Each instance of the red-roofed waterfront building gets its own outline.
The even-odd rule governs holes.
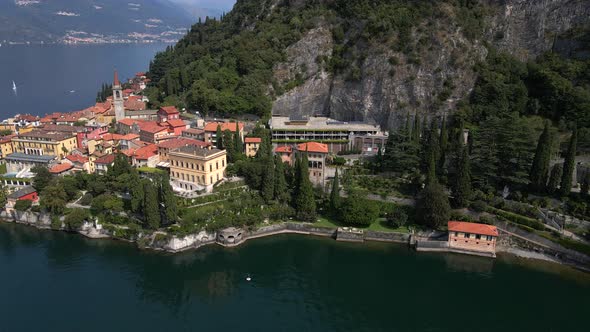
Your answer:
[[[497,228],[495,226],[483,224],[457,221],[448,221],[449,243],[449,247],[464,250],[489,253],[495,254],[496,241],[499,235]]]

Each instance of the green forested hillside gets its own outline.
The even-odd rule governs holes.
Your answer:
[[[296,80],[283,87],[273,79],[273,66],[286,58],[285,49],[299,40],[304,32],[321,24],[329,24],[332,31],[335,45],[331,58],[314,59],[321,63],[331,72],[349,71],[352,79],[358,74],[359,63],[363,61],[364,55],[355,45],[360,44],[367,46],[388,39],[396,49],[409,55],[418,63],[420,47],[427,47],[426,40],[412,40],[411,29],[429,17],[446,14],[436,9],[443,5],[456,7],[457,17],[469,36],[480,33],[484,8],[468,0],[407,1],[403,0],[319,0],[299,1],[249,0],[237,2],[233,10],[220,20],[209,20],[195,24],[187,35],[176,45],[157,55],[150,67],[150,76],[155,84],[148,93],[154,103],[169,103],[186,106],[205,112],[221,112],[230,114],[251,113],[262,115],[268,114],[274,97],[284,92],[286,88],[297,84]]]

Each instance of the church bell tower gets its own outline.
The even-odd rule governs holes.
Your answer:
[[[112,86],[113,92],[113,105],[115,113],[116,121],[119,121],[125,118],[124,101],[122,88],[121,84],[119,80],[117,71],[115,69],[114,75],[113,88]]]

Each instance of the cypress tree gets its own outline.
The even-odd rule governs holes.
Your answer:
[[[144,211],[144,217],[148,228],[153,229],[159,229],[161,220],[160,215],[158,197],[158,193],[154,185],[148,180],[144,180],[144,190],[145,194]]]
[[[234,153],[236,157],[240,156],[243,152],[244,146],[243,148],[243,143],[240,135],[239,124],[239,122],[236,122],[236,129],[233,142],[234,144]]]
[[[581,193],[582,197],[587,198],[589,197],[590,185],[590,172],[586,173],[583,179],[581,187]]]
[[[263,168],[264,170],[262,178],[261,189],[261,193],[264,200],[269,204],[275,196],[275,191],[274,193],[275,185],[275,179],[274,160],[271,158],[263,158]]]
[[[551,135],[549,129],[549,123],[546,121],[544,129],[538,141],[534,158],[531,168],[529,177],[532,189],[539,192],[545,190],[549,174],[549,167],[551,151]]]
[[[330,195],[329,206],[331,213],[336,214],[340,205],[340,191],[339,182],[338,169],[336,169],[335,176],[332,182],[332,187]]]
[[[131,196],[131,208],[132,212],[137,213],[141,213],[143,210],[145,196],[144,191],[144,186],[139,175],[135,169],[132,169],[131,176],[129,185],[129,189]]]
[[[216,146],[218,149],[222,149],[224,148],[223,139],[223,135],[222,131],[221,126],[220,124],[217,125],[216,134]]]
[[[552,194],[557,192],[558,186],[560,182],[561,176],[562,178],[563,169],[562,165],[558,164],[553,167],[553,168],[550,175],[549,181],[547,187],[547,191]]]
[[[471,180],[471,175],[469,157],[468,149],[464,147],[462,152],[461,157],[457,166],[457,172],[456,177],[452,183],[451,188],[452,198],[452,202],[455,208],[462,208],[467,206],[472,195]]]
[[[285,171],[284,164],[282,160],[278,154],[274,158],[275,170],[275,174],[274,178],[275,182],[274,187],[274,199],[282,203],[286,203],[289,202],[289,192],[287,183],[285,175]]]
[[[414,119],[414,123],[412,131],[412,141],[416,143],[419,143],[420,141],[420,132],[421,134],[420,125],[420,118],[418,114],[419,113],[416,113]]]
[[[160,186],[160,200],[163,204],[163,212],[162,214],[165,218],[165,224],[168,225],[175,223],[177,221],[178,213],[178,208],[177,204],[176,197],[170,184],[169,176],[167,173],[162,176]]]
[[[439,161],[438,159],[437,170],[439,179],[443,179],[446,177],[445,170],[446,158],[448,146],[448,135],[446,119],[443,117],[442,121],[439,139],[440,150]],[[445,182],[447,181],[442,181]]]
[[[223,134],[223,143],[224,147],[227,152],[227,157],[230,162],[234,162],[235,160],[234,146],[235,146],[233,142],[233,136],[230,130],[225,130]]]
[[[299,220],[306,221],[314,221],[316,216],[316,207],[312,183],[309,178],[308,161],[307,153],[304,153],[299,163],[298,178],[298,188],[295,203],[296,214]]]
[[[427,185],[418,196],[416,207],[417,222],[430,227],[437,228],[449,221],[451,208],[449,202],[448,197],[444,191],[443,187],[435,182]]]
[[[575,167],[575,161],[577,142],[577,128],[574,128],[569,144],[564,163],[562,176],[561,180],[560,193],[563,196],[567,196],[571,191]]]
[[[427,166],[426,171],[426,184],[434,183],[437,182],[436,173],[435,158],[434,151],[431,150],[428,154],[429,157]]]

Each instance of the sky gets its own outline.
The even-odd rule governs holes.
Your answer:
[[[226,11],[231,9],[236,0],[170,0],[174,2],[189,4],[195,7],[206,8],[217,9]]]

